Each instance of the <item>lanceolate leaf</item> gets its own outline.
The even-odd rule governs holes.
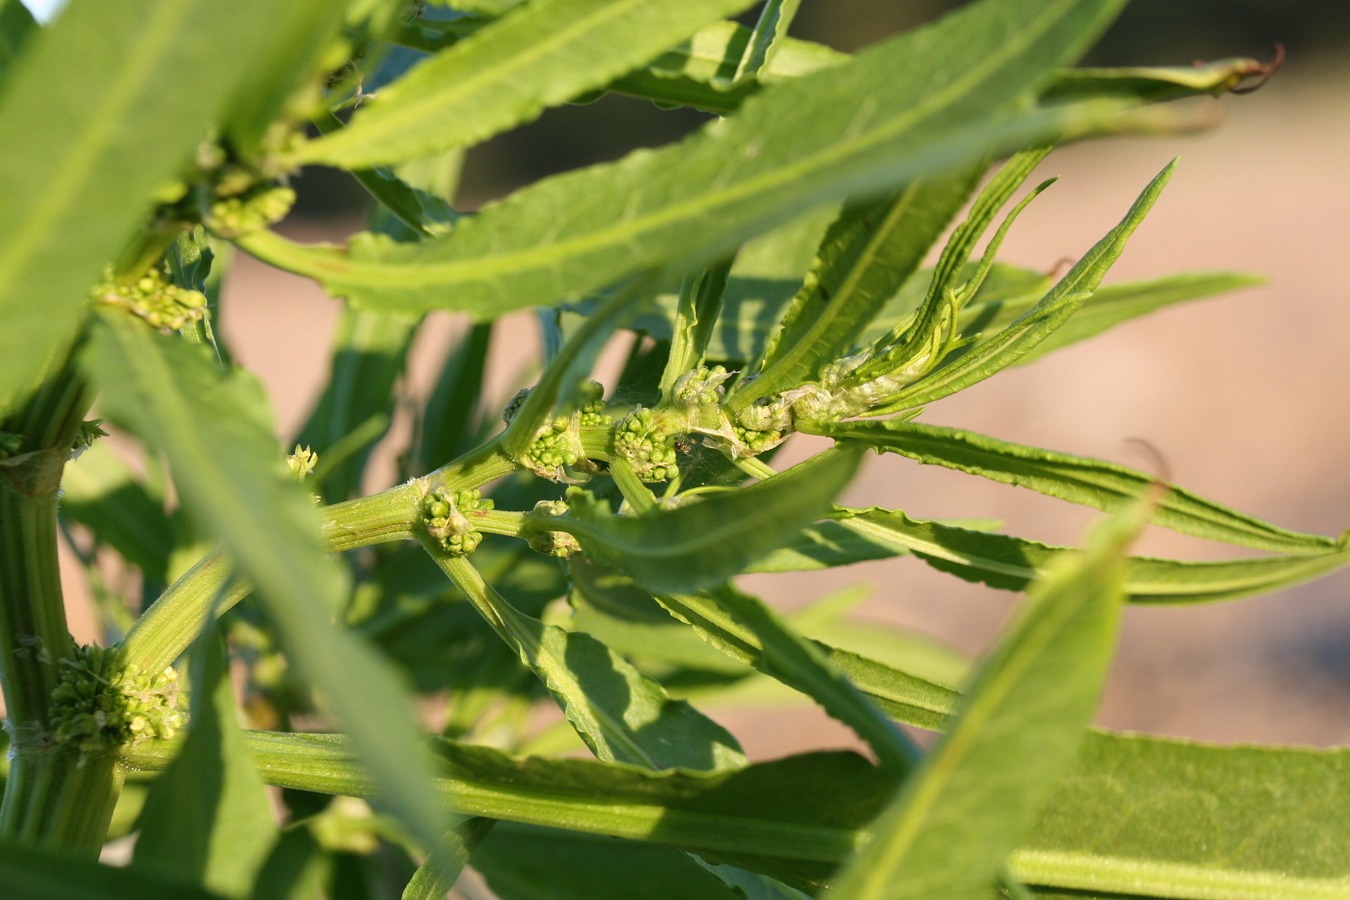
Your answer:
[[[299,149],[293,161],[356,168],[397,163],[472,144],[515,125],[532,120],[546,107],[558,105],[643,64],[710,21],[741,10],[751,0],[541,0],[485,28],[421,64],[392,85],[383,88],[356,113],[349,128],[331,133]]]
[[[1098,288],[1068,321],[1017,360],[1013,365],[1024,365],[1054,350],[1094,336],[1122,322],[1150,313],[1167,306],[1259,284],[1262,278],[1234,273],[1184,273],[1155,280],[1114,284]],[[961,332],[972,337],[982,333],[991,337],[1036,304],[1040,295],[1025,295],[969,305],[962,311]],[[973,347],[978,347],[982,340],[978,339]]]
[[[1269,77],[1282,59],[1282,51],[1273,64],[1249,58],[1233,58],[1181,67],[1157,67],[1081,68],[1062,71],[1042,98],[1048,102],[1062,102],[1085,96],[1115,95],[1153,102],[1206,94],[1219,95],[1240,88],[1248,79]]]
[[[841,357],[858,343],[859,334],[890,298],[917,269],[933,243],[968,198],[985,167],[982,162],[949,175],[917,180],[897,195],[880,200],[846,207],[826,234],[811,272],[788,308],[780,329],[770,340],[758,378],[735,391],[735,404],[743,405],[817,378],[820,367]]]
[[[615,516],[583,492],[571,494],[573,514],[562,518],[539,517],[533,521],[543,530],[564,530],[574,535],[594,558],[617,564],[640,584],[654,592],[692,591],[720,584],[775,548],[791,540],[800,529],[820,516],[852,477],[860,457],[859,452],[827,453],[747,488],[702,497],[672,509],[660,508],[638,516]]]
[[[139,321],[115,314],[99,319],[85,363],[102,389],[102,405],[111,419],[125,425],[168,458],[183,503],[196,520],[217,532],[241,571],[251,580],[291,659],[316,688],[325,694],[392,804],[429,846],[443,833],[439,812],[426,793],[426,767],[419,750],[420,735],[393,674],[365,643],[330,622],[345,598],[341,570],[325,559],[317,517],[306,493],[283,475],[279,450],[258,410],[267,402],[241,375],[223,377],[214,360],[194,346],[150,333]],[[273,527],[259,529],[260,520]]]
[[[75,3],[27,48],[8,74],[0,102],[0,146],[6,147],[0,165],[0,317],[0,409],[28,389],[47,359],[73,337],[89,292],[152,206],[152,196],[176,175],[219,115],[228,109],[241,116],[250,109],[237,93],[286,39],[271,26],[278,9],[271,0],[148,0],[133,7],[118,3]],[[308,0],[285,6],[290,11],[329,9],[328,0]],[[165,89],[180,83],[185,73],[191,73],[193,90]]]
[[[1073,59],[1115,14],[1120,0],[986,0],[960,10],[936,24],[870,49],[852,62],[775,86],[745,104],[734,118],[714,124],[680,145],[541,182],[459,224],[452,234],[414,246],[401,246],[366,235],[353,240],[348,251],[293,245],[266,231],[241,238],[242,247],[272,263],[320,279],[329,290],[361,304],[416,311],[439,307],[468,310],[480,319],[518,308],[576,298],[628,274],[679,259],[684,270],[723,255],[744,240],[796,214],[849,195],[877,193],[985,156],[993,145],[1022,145],[1040,135],[1120,124],[1119,109],[1101,106],[1015,113],[1013,101],[1044,80],[1053,67]],[[867,97],[867,104],[839,104],[840,95]]]
[[[1099,525],[1083,555],[1064,555],[1032,589],[1030,604],[979,670],[953,724],[873,826],[872,841],[844,867],[830,898],[926,898],[958,900],[988,897],[1006,857],[1031,827],[1037,810],[1069,768],[1093,713],[1112,657],[1121,608],[1125,548],[1140,530],[1147,515],[1146,500],[1139,500],[1121,517]]]
[[[910,552],[942,571],[996,588],[1021,591],[1064,549],[1006,535],[975,531],[935,522],[911,520],[903,512],[879,509],[851,510],[837,509],[838,525],[869,541],[874,549],[891,546],[897,553]],[[1192,562],[1132,556],[1127,562],[1125,591],[1128,602],[1143,604],[1190,604],[1231,600],[1280,589],[1326,575],[1350,563],[1350,547],[1318,554],[1267,557],[1218,562]]]
[[[893,452],[927,464],[938,465],[1028,489],[1093,508],[1108,510],[1136,495],[1156,479],[1141,472],[1109,462],[1005,442],[979,434],[946,427],[893,421],[841,422],[820,429],[836,439],[860,441],[880,452]],[[1155,510],[1152,523],[1179,532],[1240,546],[1292,554],[1326,553],[1338,549],[1338,540],[1326,536],[1289,531],[1218,504],[1173,486]]]
[[[1092,293],[1123,250],[1127,241],[1151,208],[1169,179],[1176,161],[1170,164],[1147,186],[1124,219],[1090,250],[1033,308],[981,346],[940,367],[901,393],[890,403],[873,411],[877,415],[916,408],[969,387],[1017,361],[1056,330],[1076,312]]]
[[[568,720],[601,760],[629,763],[656,770],[675,768],[698,770],[739,767],[745,759],[732,735],[684,702],[671,699],[659,684],[645,677],[589,634],[568,632],[520,613],[491,588],[464,557],[453,558],[429,548],[438,564],[557,699]]]

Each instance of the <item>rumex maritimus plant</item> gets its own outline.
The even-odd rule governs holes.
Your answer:
[[[0,8],[0,659],[11,760],[0,818],[0,881],[21,897],[444,895],[471,864],[501,897],[629,896],[644,883],[666,896],[717,897],[1334,896],[1350,891],[1343,841],[1345,752],[1208,746],[1089,730],[1123,604],[1233,601],[1322,575],[1347,562],[1345,539],[1288,531],[1121,466],[923,423],[922,409],[992,375],[1151,309],[1247,284],[1247,277],[1212,273],[1102,287],[1101,281],[1172,176],[1169,165],[1083,257],[1057,279],[995,261],[1002,237],[1044,186],[1024,187],[1054,143],[1195,125],[1179,98],[1229,91],[1269,72],[1253,59],[1174,69],[1068,69],[1119,11],[1119,0],[985,0],[851,57],[785,35],[798,3],[766,2],[751,29],[723,20],[751,6],[734,0],[480,0],[412,5],[386,0],[148,0],[135,6],[77,0],[47,29],[12,1]],[[880,660],[810,634],[734,582],[738,574],[824,568],[903,554],[1028,598],[1021,614],[969,680],[951,684],[911,652]],[[265,397],[212,329],[231,246],[317,281],[344,304],[331,379],[287,459],[267,418]],[[542,181],[471,214],[451,207],[460,152],[553,107],[608,91],[704,110],[716,118],[682,142]],[[1027,488],[1109,513],[1077,552],[971,526],[836,502],[869,448]],[[761,675],[811,700],[855,731],[869,753],[808,753],[750,765],[733,734],[698,710]],[[108,647],[78,648],[68,634],[54,555],[59,524],[77,523],[140,571],[148,602],[131,614],[112,588],[101,592]],[[438,309],[472,320],[400,451],[407,480],[363,497],[366,462],[402,398],[398,380],[423,316]],[[378,201],[369,228],[340,247],[298,244],[275,231],[295,196],[286,181],[304,164],[345,170]],[[537,379],[499,418],[479,406],[489,335],[505,313],[536,308],[548,351]],[[1128,546],[1145,522],[1264,553],[1222,564],[1130,557]],[[88,416],[94,409],[145,447],[144,474],[108,450]],[[633,347],[616,384],[589,379],[598,351],[612,339]],[[131,864],[121,871],[93,861],[108,837],[138,832]],[[776,464],[775,450],[798,433],[829,447],[794,466]],[[408,701],[413,691],[449,697],[431,732]],[[540,732],[528,714],[546,697],[565,721]],[[900,724],[943,734],[922,753]],[[283,789],[284,825],[268,803],[266,785]]]

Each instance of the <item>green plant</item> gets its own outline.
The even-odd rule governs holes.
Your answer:
[[[1343,850],[1345,751],[1216,747],[1088,730],[1124,603],[1228,601],[1323,575],[1350,559],[1345,540],[1284,530],[1130,469],[917,422],[925,405],[1137,314],[1249,283],[1222,273],[1098,287],[1172,174],[1170,165],[1087,254],[1058,280],[994,261],[1001,238],[1040,186],[1003,213],[1053,143],[1106,134],[1192,127],[1194,116],[1166,101],[1232,89],[1267,69],[1251,59],[1180,69],[1067,69],[1120,10],[1118,0],[987,0],[852,58],[785,36],[798,3],[767,1],[753,29],[723,21],[748,0],[461,0],[448,17],[392,0],[78,2],[47,30],[13,1],[0,4],[0,453],[0,657],[11,761],[0,819],[0,880],[13,896],[317,896],[330,890],[443,897],[467,861],[504,897],[628,897],[649,883],[664,897],[982,897],[986,896],[1329,897],[1350,892]],[[959,691],[910,640],[884,662],[817,639],[734,583],[735,575],[831,567],[902,554],[1031,599],[997,646]],[[285,465],[258,387],[212,331],[229,244],[317,281],[346,302],[329,384]],[[682,143],[541,182],[469,216],[450,209],[460,151],[555,106],[609,90],[722,116]],[[1110,513],[1078,553],[962,524],[836,503],[868,448],[1013,484]],[[872,754],[812,753],[749,765],[734,736],[681,697],[709,703],[761,675],[782,683],[854,729]],[[109,648],[77,648],[67,632],[56,566],[58,522],[78,523],[141,572],[146,607],[133,616],[116,590],[99,592]],[[398,380],[422,315],[441,308],[475,321],[445,365],[401,456],[406,482],[359,497],[368,457],[402,399]],[[272,230],[295,198],[285,179],[304,163],[345,169],[379,201],[370,228],[342,248],[294,244]],[[539,306],[548,354],[534,386],[509,404],[504,429],[480,403],[488,338],[502,315]],[[1265,553],[1223,564],[1128,557],[1146,522]],[[143,474],[109,451],[86,415],[97,410],[145,447]],[[598,351],[613,338],[632,342],[617,385],[587,380]],[[834,440],[831,448],[778,472],[773,453],[797,432]],[[412,691],[450,696],[434,737],[409,712]],[[140,832],[129,870],[93,862],[106,838]],[[427,56],[384,86],[394,44]],[[548,696],[567,721],[540,731],[528,716]],[[898,724],[945,733],[927,754]],[[279,828],[263,789],[278,785],[289,817]],[[241,701],[226,675],[224,646],[246,680]],[[932,269],[923,260],[970,202]]]

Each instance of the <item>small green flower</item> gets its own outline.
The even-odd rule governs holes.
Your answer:
[[[308,446],[303,447],[297,443],[294,452],[287,457],[286,463],[291,476],[298,481],[302,481],[313,472],[318,460],[318,454]]]
[[[203,219],[203,223],[216,234],[228,238],[234,238],[263,229],[285,217],[295,202],[295,191],[289,187],[261,185],[237,196],[228,196],[214,202]]]
[[[209,314],[206,297],[201,292],[175,285],[157,268],[152,268],[131,284],[113,282],[110,270],[105,276],[106,281],[95,288],[94,295],[96,302],[123,307],[165,333],[179,330],[193,323],[205,320]]]

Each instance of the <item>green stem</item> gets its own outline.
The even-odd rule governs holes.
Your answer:
[[[4,802],[0,807],[0,833],[19,843],[32,846],[47,846],[96,859],[105,838],[110,819],[124,780],[124,771],[112,754],[91,758],[82,758],[77,751],[47,746],[20,750],[12,755]]]
[[[516,471],[517,466],[493,440],[430,474],[376,494],[320,509],[322,535],[329,550],[339,552],[385,542],[416,539],[420,500],[428,490],[457,490],[480,486]],[[238,577],[231,583],[233,565],[221,550],[214,550],[175,581],[131,628],[120,645],[127,660],[140,666],[143,671],[155,671],[169,665],[183,653],[212,615],[221,615],[245,597],[253,587]]]

